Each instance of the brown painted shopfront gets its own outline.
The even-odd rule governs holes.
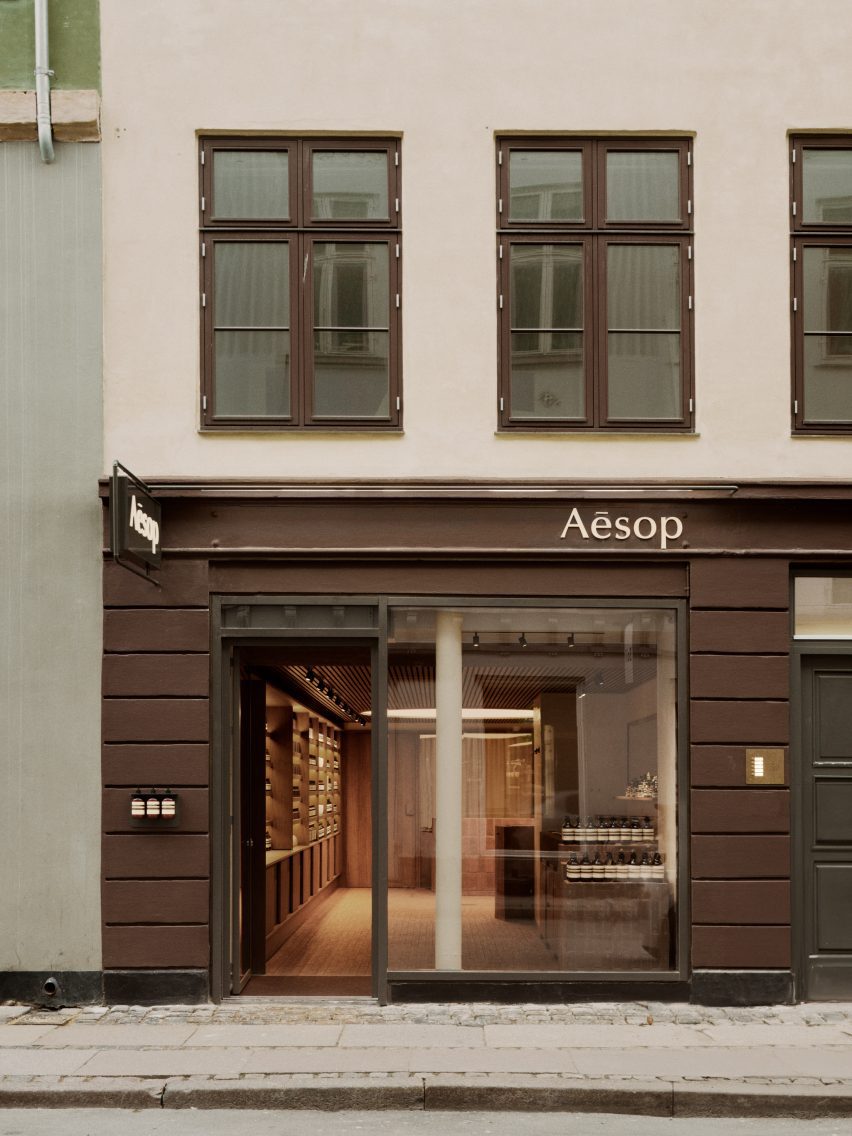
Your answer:
[[[228,995],[216,944],[224,941],[223,832],[211,827],[211,770],[211,742],[221,746],[217,639],[211,611],[242,596],[283,604],[285,597],[454,597],[556,601],[680,604],[684,647],[680,744],[688,751],[688,783],[679,785],[678,830],[685,839],[679,865],[679,904],[686,931],[672,980],[653,984],[653,997],[781,1002],[797,995],[792,908],[791,794],[787,759],[783,784],[766,787],[746,783],[746,748],[790,745],[790,570],[821,563],[838,572],[852,551],[842,520],[845,504],[826,491],[757,486],[647,487],[641,494],[603,487],[403,486],[396,487],[198,486],[151,483],[163,507],[163,567],[156,587],[105,561],[103,760],[104,781],[103,894],[105,990],[109,1000],[168,1000]],[[555,999],[613,994],[613,984],[552,975],[513,981],[505,975],[494,981],[402,981],[383,991],[392,997],[487,997]],[[170,787],[180,799],[179,824],[168,832],[141,831],[130,824],[128,798],[139,785]],[[636,975],[621,990],[652,994]]]

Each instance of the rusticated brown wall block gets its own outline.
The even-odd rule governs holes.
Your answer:
[[[739,742],[745,745],[780,745],[789,741],[789,704],[785,701],[739,701],[727,700],[709,701],[693,700],[690,707],[691,725],[691,739],[694,744],[709,743],[722,744]]]
[[[787,789],[758,788],[753,790],[723,789],[698,789],[691,792],[692,830],[694,834],[713,833],[749,834],[754,833],[788,833],[790,829],[790,795]]]
[[[693,879],[752,879],[769,878],[790,879],[790,838],[783,835],[698,835],[691,838],[691,863]]]
[[[692,920],[694,924],[726,925],[785,924],[790,923],[790,882],[785,880],[727,880],[723,881],[695,881],[692,885]]]
[[[692,926],[692,962],[694,967],[731,968],[788,968],[791,962],[791,932],[789,926]]]

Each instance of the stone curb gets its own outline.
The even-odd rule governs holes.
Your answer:
[[[541,1074],[513,1075],[452,1074],[324,1077],[304,1073],[231,1080],[213,1077],[158,1078],[64,1077],[0,1078],[0,1108],[229,1109],[255,1110],[268,1109],[336,1111],[351,1110],[517,1111],[591,1113],[676,1117],[732,1118],[761,1117],[810,1119],[852,1117],[852,1085],[755,1084],[727,1081],[698,1082],[600,1079]]]

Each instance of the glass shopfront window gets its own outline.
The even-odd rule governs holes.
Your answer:
[[[391,608],[388,651],[388,966],[390,971],[541,972],[664,972],[675,970],[677,954],[677,705],[674,610],[634,608],[410,607]]]

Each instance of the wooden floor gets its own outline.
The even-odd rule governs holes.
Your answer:
[[[287,983],[288,990],[259,989],[266,979],[253,979],[258,988],[245,993],[369,993],[346,979],[367,978],[371,975],[371,889],[339,888],[318,910],[315,919],[307,919],[267,963],[267,980],[276,977],[300,981]],[[494,918],[494,899],[490,896],[464,897],[462,907],[462,967],[467,970],[554,970],[556,963],[553,954],[545,947],[532,921],[507,921]],[[389,893],[389,969],[399,971],[434,968],[434,892],[414,889],[391,889]],[[329,990],[321,989],[324,979],[328,981]]]

